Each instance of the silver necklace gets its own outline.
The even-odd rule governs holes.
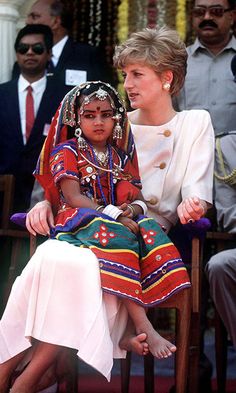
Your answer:
[[[107,166],[109,158],[109,152],[107,147],[105,152],[97,151],[94,147],[93,149],[94,153],[99,164],[99,165],[103,166]]]

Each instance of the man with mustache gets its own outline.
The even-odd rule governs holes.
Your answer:
[[[187,48],[188,55],[187,72],[184,85],[174,104],[177,110],[192,109],[205,109],[210,113],[214,129],[216,135],[236,129],[236,87],[234,81],[234,77],[231,71],[231,63],[232,59],[236,53],[236,39],[233,34],[233,30],[236,12],[236,0],[195,0],[192,12],[192,20],[193,28],[196,34],[195,42]],[[200,357],[200,386],[204,386],[206,391],[211,392],[211,381],[212,367],[209,361],[203,352],[203,338],[204,336],[206,308],[208,295],[208,285],[204,275],[202,282],[202,327],[201,331],[202,339],[202,349]]]
[[[186,109],[205,109],[209,111],[216,135],[226,131],[235,130],[236,124],[236,91],[231,70],[231,61],[236,52],[236,39],[232,33],[234,23],[236,0],[196,0],[193,8],[192,15],[193,27],[197,37],[194,43],[187,48],[188,54],[188,62],[187,73],[184,86],[177,99],[177,103],[176,107],[181,110]]]

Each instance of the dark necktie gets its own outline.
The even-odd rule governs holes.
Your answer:
[[[52,60],[51,59],[48,63],[47,69],[47,73],[48,77],[49,75],[53,75],[54,73],[55,68],[54,64]]]
[[[26,140],[27,142],[31,132],[31,130],[32,130],[35,118],[34,115],[34,101],[32,93],[33,90],[30,84],[27,88],[26,103]]]

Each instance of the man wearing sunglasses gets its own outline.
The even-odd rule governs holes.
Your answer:
[[[208,110],[211,116],[214,129],[216,134],[226,131],[234,130],[236,125],[236,91],[231,70],[231,61],[236,52],[236,39],[233,35],[233,27],[235,19],[235,0],[196,0],[192,12],[192,18],[193,28],[197,37],[194,43],[187,48],[188,54],[188,62],[187,73],[184,86],[180,94],[177,98],[177,110],[200,108]]]
[[[51,50],[53,43],[53,38],[51,30],[48,26],[42,25],[28,25],[19,31],[15,41],[15,48],[17,60],[20,68],[20,75],[15,79],[0,85],[0,174],[14,174],[16,179],[15,190],[14,211],[25,211],[29,206],[34,180],[32,173],[35,167],[52,118],[62,98],[63,98],[67,90],[58,87],[58,83],[54,78],[46,76],[47,65],[51,58]]]
[[[101,80],[112,83],[112,73],[111,69],[104,60],[105,56],[101,53],[99,49],[90,45],[85,43],[75,42],[71,37],[71,31],[73,23],[73,8],[70,4],[60,0],[36,0],[31,7],[26,20],[26,24],[44,24],[50,27],[53,33],[52,61],[48,71],[53,74],[60,80],[61,84],[66,86],[68,91],[74,86],[90,80]],[[18,71],[14,66],[13,75]]]

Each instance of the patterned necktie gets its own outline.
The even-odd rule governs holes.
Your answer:
[[[30,84],[27,88],[26,103],[26,140],[27,142],[31,132],[31,130],[32,130],[35,118],[34,115],[34,101],[32,93],[33,90]]]

